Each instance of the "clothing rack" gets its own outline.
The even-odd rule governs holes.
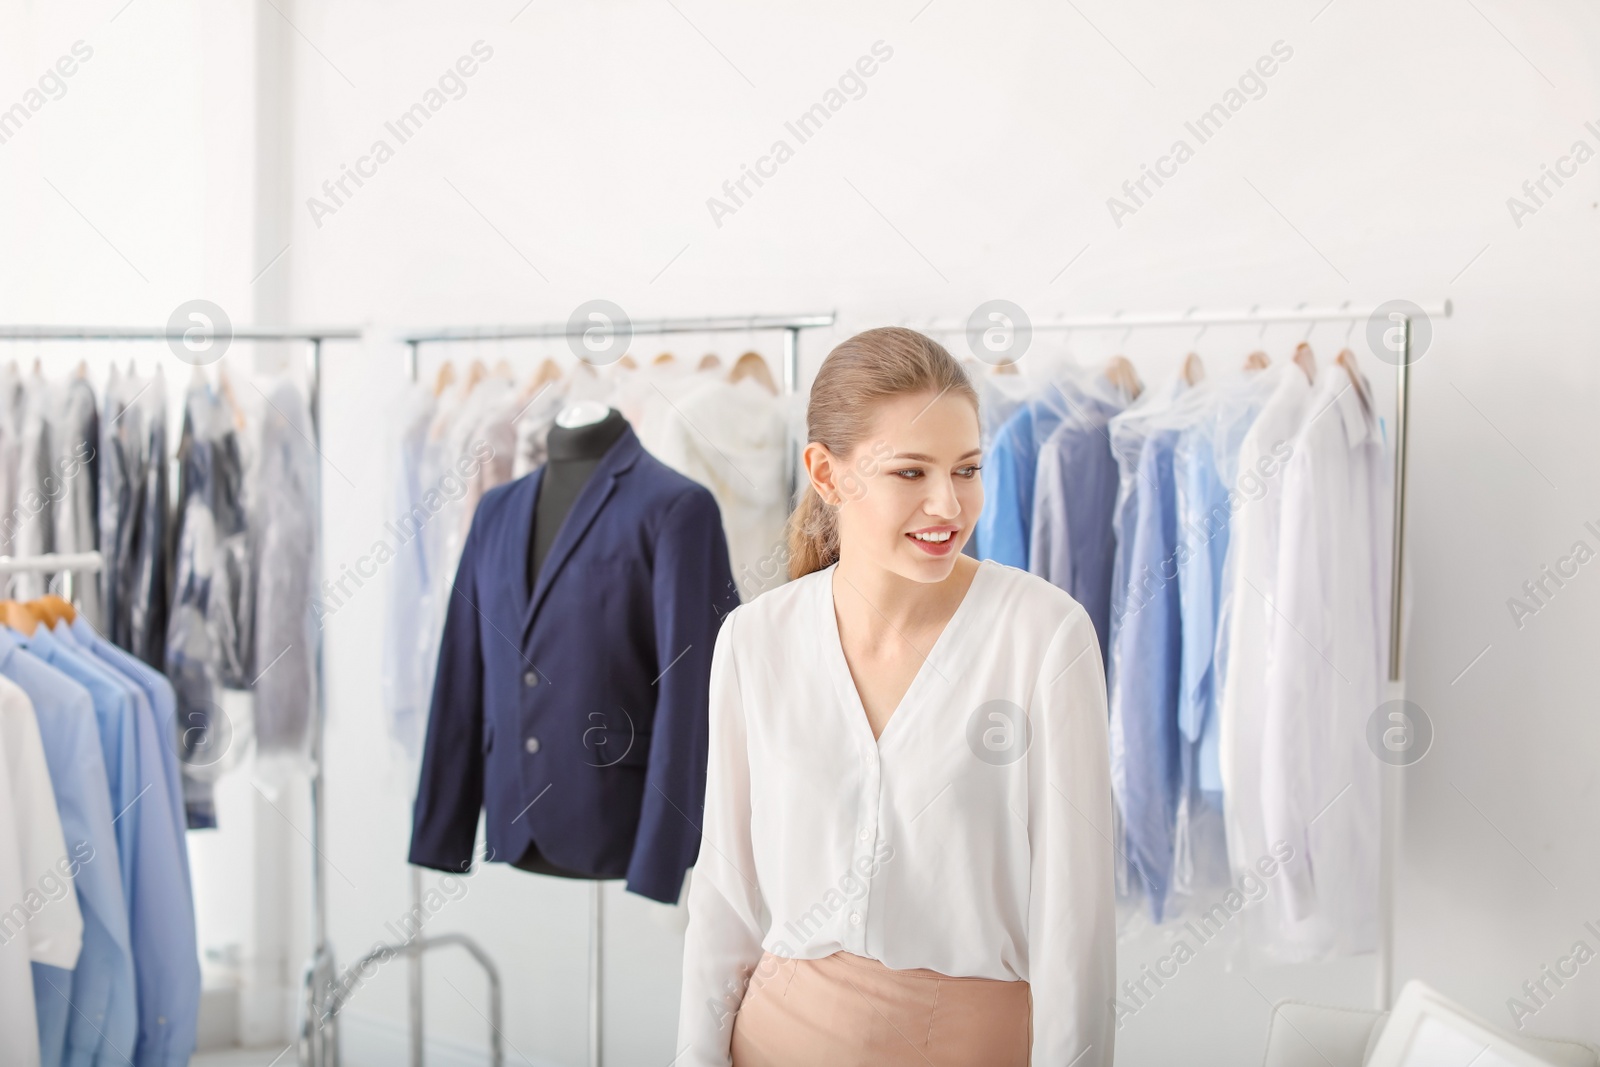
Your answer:
[[[0,575],[10,575],[22,573],[37,574],[61,573],[62,578],[62,597],[70,602],[74,600],[74,580],[77,573],[92,574],[100,572],[103,565],[103,557],[97,550],[79,553],[63,554],[53,553],[31,556],[0,556]]]
[[[337,974],[328,934],[324,848],[325,832],[323,751],[326,707],[322,640],[319,635],[314,660],[314,695],[310,802],[312,811],[311,846],[313,949],[303,970],[299,1054],[301,1065],[338,1065],[337,1017],[325,1011],[335,1000]],[[321,358],[323,342],[361,340],[361,328],[335,327],[295,328],[236,326],[229,331],[230,340],[307,342],[308,408],[311,416],[313,443],[320,455],[321,407]],[[28,340],[58,342],[93,341],[150,341],[181,342],[193,339],[192,332],[161,328],[75,325],[0,325],[0,340]],[[323,509],[321,503],[321,462],[317,466],[317,502],[316,540],[319,559],[323,548]],[[319,1014],[326,1019],[326,1025],[318,1026]]]
[[[808,315],[682,318],[666,318],[629,323],[629,337],[711,333],[783,331],[783,394],[791,396],[798,392],[799,337],[802,330],[834,325],[835,312]],[[419,345],[428,344],[583,337],[589,327],[568,322],[546,324],[445,328],[408,334],[402,338],[408,346],[407,371],[412,382],[418,381]],[[603,907],[602,881],[594,880],[590,888],[589,981],[589,1067],[600,1067],[602,1060],[602,959]],[[421,953],[444,938],[419,939],[416,933],[406,943],[374,951],[406,951],[411,961],[410,980],[411,1067],[422,1066],[423,1024]],[[790,500],[795,497],[798,444],[790,440],[788,459]],[[452,943],[462,944],[493,974],[488,955],[454,934]],[[492,1015],[498,1023],[500,994],[497,981],[491,981]],[[420,914],[420,872],[412,870],[413,902]],[[500,1064],[499,1031],[494,1027],[493,1063]]]
[[[1208,326],[1259,325],[1310,323],[1307,334],[1320,322],[1349,322],[1352,330],[1359,321],[1372,319],[1381,309],[1400,331],[1395,380],[1394,493],[1390,595],[1390,636],[1388,662],[1389,699],[1400,699],[1405,694],[1402,673],[1402,612],[1406,518],[1409,388],[1414,315],[1374,307],[1353,308],[1347,303],[1337,308],[1309,308],[1304,305],[1291,309],[1261,310],[1258,306],[1243,312],[1197,313],[1197,308],[1183,314],[1142,314],[1060,318],[1031,324],[1031,331],[1111,330],[1145,328],[1199,327],[1202,334]],[[1393,903],[1394,863],[1404,780],[1401,767],[1385,764],[1380,767],[1382,790],[1381,799],[1380,876],[1378,974],[1375,999],[1381,1011],[1394,1007]],[[1429,320],[1449,318],[1454,312],[1451,300],[1418,310]],[[968,323],[934,322],[926,328],[929,333],[966,332]]]

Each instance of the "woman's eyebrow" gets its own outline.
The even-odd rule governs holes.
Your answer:
[[[925,454],[917,453],[897,453],[894,458],[908,460],[932,463],[938,462],[936,458]],[[958,458],[958,462],[981,454],[981,448],[974,448]]]

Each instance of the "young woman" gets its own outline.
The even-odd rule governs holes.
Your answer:
[[[1096,632],[1084,608],[1056,587],[1026,572],[961,554],[983,505],[977,395],[961,366],[939,344],[911,330],[883,327],[847,339],[826,358],[811,390],[804,460],[810,484],[790,523],[790,582],[729,613],[718,634],[711,673],[709,757],[702,844],[691,880],[677,1067],[928,1067],[1111,1067],[1114,1035],[1115,929],[1106,691]]]

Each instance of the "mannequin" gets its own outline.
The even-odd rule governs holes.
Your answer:
[[[549,434],[547,463],[535,506],[532,527],[528,541],[526,587],[531,598],[541,568],[565,518],[604,455],[630,425],[618,411],[598,403],[584,402],[562,410]],[[537,845],[532,843],[512,865],[526,871],[569,878],[593,879],[586,875],[555,866],[540,854]]]

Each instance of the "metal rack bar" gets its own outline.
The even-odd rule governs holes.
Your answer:
[[[1307,323],[1360,320],[1370,318],[1377,307],[1354,308],[1343,306],[1338,308],[1305,308],[1243,311],[1237,312],[1198,312],[1182,314],[1119,314],[1079,317],[1068,317],[1030,323],[1033,332],[1079,329],[1152,328],[1211,325],[1266,325],[1276,323]],[[936,322],[920,329],[932,333],[964,332],[969,326],[966,322]],[[1441,304],[1423,308],[1423,313],[1431,318],[1449,318],[1453,312],[1452,302],[1446,299]]]
[[[336,1013],[325,1010],[333,1002],[337,977],[333,951],[327,936],[326,872],[323,859],[325,831],[323,751],[326,713],[322,642],[319,638],[315,652],[312,757],[310,800],[312,811],[312,952],[303,970],[299,1054],[301,1065],[338,1067],[339,1049]],[[309,343],[309,403],[314,437],[320,450],[321,408],[321,351],[324,340],[358,340],[364,335],[360,327],[278,327],[240,326],[216,333],[238,341],[301,341]],[[0,325],[0,340],[28,340],[62,342],[103,341],[183,340],[189,338],[193,331],[176,331],[166,327],[130,327],[74,325]],[[318,463],[317,552],[322,553],[321,469]]]
[[[29,556],[0,556],[0,575],[60,573],[62,578],[62,597],[70,603],[74,600],[75,577],[77,573],[92,574],[98,573],[103,568],[103,555],[97,551],[78,553],[51,553]]]
[[[784,331],[782,382],[784,394],[793,396],[798,390],[799,373],[798,354],[800,330],[834,325],[835,312],[808,315],[681,318],[656,319],[628,323],[631,337],[675,334]],[[408,334],[402,338],[408,346],[406,366],[411,381],[419,380],[419,345],[433,343],[499,341],[583,336],[587,326],[566,322],[530,325],[444,328]],[[589,1065],[599,1067],[602,1062],[603,893],[600,880],[591,885],[591,917],[588,948],[589,964]],[[420,1067],[422,1028],[421,952],[430,946],[423,944],[411,953],[413,964],[410,983],[412,1055],[413,1067]],[[791,504],[797,487],[798,444],[791,439],[788,450],[788,475]],[[477,955],[486,967],[490,965],[487,953]],[[413,895],[419,896],[418,881],[413,877]],[[498,997],[498,983],[490,983],[493,995]]]
[[[836,315],[830,312],[807,315],[771,316],[672,318],[634,321],[629,324],[633,336],[653,336],[683,333],[741,332],[806,329],[833,325]],[[563,322],[523,325],[447,327],[407,334],[400,338],[409,344],[455,341],[515,340],[583,336],[588,326]]]

